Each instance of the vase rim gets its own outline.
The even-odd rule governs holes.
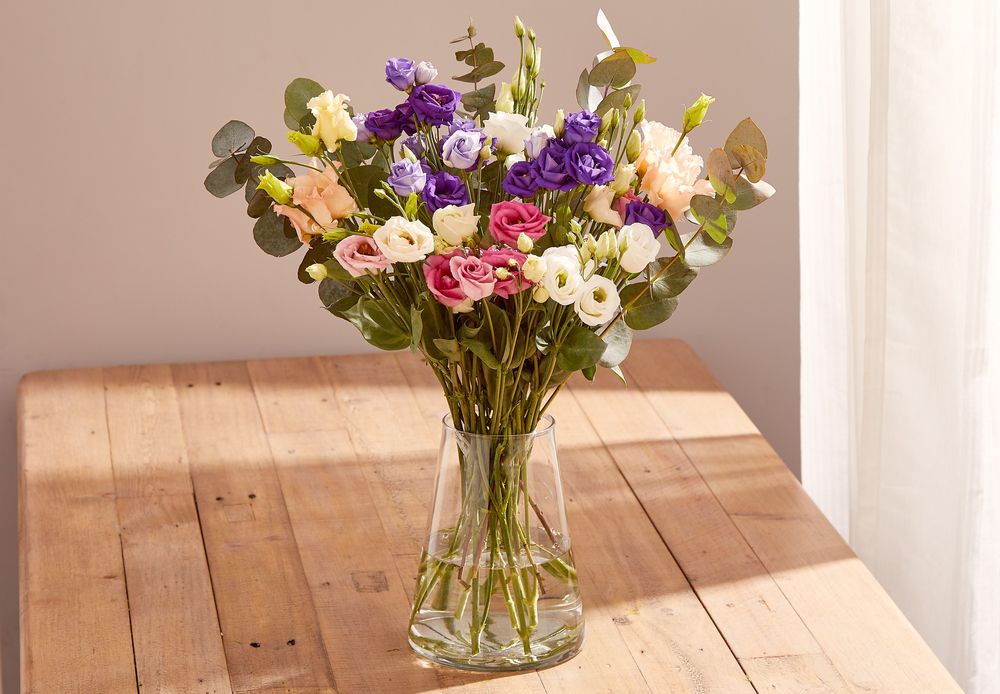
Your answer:
[[[443,428],[462,436],[470,438],[495,439],[500,438],[523,439],[538,437],[550,434],[554,431],[555,424],[555,420],[553,416],[549,414],[543,414],[540,419],[537,427],[532,432],[520,434],[486,434],[470,432],[465,431],[454,426],[452,415],[448,413],[442,417],[442,424]]]

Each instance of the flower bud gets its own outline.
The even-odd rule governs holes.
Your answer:
[[[629,136],[626,145],[626,156],[629,162],[630,163],[635,162],[639,157],[641,150],[641,142],[638,130],[633,130]]]
[[[322,231],[322,237],[324,241],[335,244],[338,243],[349,235],[351,235],[349,231],[341,227],[337,227],[331,230],[330,229]]]
[[[438,73],[437,69],[428,61],[420,61],[415,68],[415,84],[426,84],[431,82],[437,77]]]
[[[556,110],[556,115],[553,127],[554,133],[556,137],[563,137],[565,130],[565,112],[561,109]]]
[[[528,253],[534,248],[534,242],[528,235],[523,232],[519,234],[517,241],[517,247],[520,252],[524,253]]]
[[[609,144],[608,139],[605,137],[597,141],[598,146],[606,150],[607,149]]]
[[[274,176],[269,169],[263,175],[259,176],[259,184],[257,188],[263,190],[277,203],[281,205],[286,205],[291,201],[293,188],[291,186]]]
[[[542,50],[540,46],[536,46],[533,52],[534,56],[532,65],[530,73],[532,77],[536,77],[540,74],[541,60],[541,52]]]
[[[495,269],[494,273],[496,278],[501,281],[510,278],[510,271],[506,268],[500,267]]]
[[[610,229],[602,233],[597,240],[595,250],[595,255],[598,260],[606,260],[617,256],[617,241],[615,232]]]
[[[524,59],[524,63],[527,68],[529,68],[529,72],[533,65],[535,56],[533,50],[529,50],[525,52]]]
[[[523,23],[519,16],[515,16],[514,21],[514,30],[516,37],[521,38],[523,37],[525,32],[525,28]]]
[[[545,303],[549,299],[549,295],[548,291],[543,286],[539,285],[534,288],[532,294],[532,298],[535,302],[540,303]]]
[[[575,235],[579,238],[581,238],[582,226],[578,219],[574,218],[569,220],[569,224],[570,228]]]
[[[524,262],[522,266],[522,276],[530,282],[539,282],[545,274],[547,262],[544,257],[533,255],[529,255]]]
[[[528,29],[527,27],[527,35],[528,37],[531,42],[535,42],[536,38],[536,35],[533,29],[529,27]]]
[[[703,93],[685,112],[683,122],[683,132],[688,133],[702,123],[709,107],[716,99]]]
[[[601,124],[598,130],[598,139],[605,135],[610,128],[614,126],[614,115],[617,111],[617,109],[609,109],[601,118]]]
[[[511,84],[506,82],[502,82],[499,93],[496,100],[496,104],[495,108],[497,113],[509,113],[513,112],[514,104],[512,89]]]
[[[511,93],[515,99],[519,99],[525,95],[526,79],[524,69],[520,66],[512,78],[511,87]]]
[[[641,99],[637,107],[634,112],[633,117],[633,123],[637,125],[643,121],[644,119],[646,108],[645,103],[645,99]]]
[[[324,149],[320,139],[314,135],[310,135],[297,131],[289,131],[287,140],[295,145],[305,155],[311,157],[318,157],[322,153]]]
[[[326,278],[328,275],[327,269],[325,265],[320,263],[315,263],[306,267],[305,271],[312,279],[318,282]]]
[[[416,162],[419,160],[416,156],[409,148],[405,143],[401,147],[401,154],[403,158],[411,162]]]
[[[486,142],[481,149],[479,155],[479,160],[482,162],[488,161],[493,154],[490,144]]]
[[[271,155],[256,155],[250,157],[250,161],[256,164],[264,166],[271,166],[280,163],[280,159]]]
[[[636,168],[635,164],[620,164],[615,172],[615,179],[609,184],[611,189],[616,195],[621,196],[632,187],[632,183],[636,174]]]

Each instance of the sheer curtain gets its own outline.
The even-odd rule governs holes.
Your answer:
[[[970,692],[1000,692],[1000,61],[997,0],[800,0],[800,152],[802,384],[802,479],[808,490],[959,681]]]

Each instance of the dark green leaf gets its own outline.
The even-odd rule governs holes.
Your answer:
[[[690,267],[680,260],[658,259],[649,265],[648,270],[651,277],[656,276],[664,266],[669,265],[668,269],[656,279],[656,284],[663,288],[665,297],[675,297],[684,291],[697,276],[698,272],[695,268]]]
[[[716,242],[707,235],[702,233],[693,240],[688,248],[685,258],[687,265],[693,268],[697,268],[709,266],[721,260],[727,254],[733,245],[733,241],[731,237],[726,238],[721,244]]]
[[[605,113],[613,108],[625,108],[626,97],[630,97],[630,103],[633,104],[637,103],[639,94],[641,91],[641,85],[637,84],[633,84],[624,89],[610,91],[601,101],[595,110],[598,115],[603,116]]]
[[[596,376],[596,366],[591,366],[585,368],[581,370],[582,375],[589,381],[593,381]]]
[[[441,339],[437,338],[433,340],[434,346],[448,359],[452,361],[459,361],[461,358],[461,352],[459,346],[458,341],[453,339]]]
[[[476,110],[491,105],[495,101],[496,84],[490,84],[475,90],[471,91],[462,95],[461,101],[464,107],[471,110]]]
[[[465,75],[453,76],[453,79],[457,81],[471,83],[482,81],[501,72],[505,67],[503,63],[495,60],[478,66]]]
[[[494,61],[494,53],[492,49],[480,42],[473,48],[457,51],[455,53],[456,60],[464,62],[472,67],[488,63]]]
[[[318,237],[314,237],[309,244],[311,244],[302,258],[298,269],[297,276],[300,282],[304,284],[311,284],[315,281],[306,270],[310,265],[317,264],[324,264],[329,260],[333,250],[329,244]]]
[[[246,181],[255,165],[250,159],[253,156],[270,153],[272,146],[270,141],[266,138],[257,135],[247,147],[245,152],[239,156],[234,178],[241,185]]]
[[[204,186],[210,193],[219,198],[225,197],[235,192],[241,188],[242,184],[235,180],[235,173],[237,162],[235,158],[231,157],[210,171],[204,182]]]
[[[500,365],[499,360],[488,345],[474,338],[463,337],[459,341],[462,347],[467,349],[480,359],[487,368],[492,369],[498,369]]]
[[[275,257],[284,257],[295,251],[302,245],[286,217],[277,215],[269,208],[256,222],[253,229],[254,240],[263,251]]]
[[[235,152],[239,152],[249,144],[254,137],[254,130],[244,122],[236,120],[231,120],[223,126],[214,136],[212,142],[212,152],[217,157],[222,158]]]
[[[362,165],[346,169],[344,177],[354,188],[358,205],[363,209],[372,205],[378,198],[371,193],[386,178],[386,174],[380,167],[372,165]]]
[[[291,81],[285,89],[284,100],[287,114],[297,122],[301,123],[302,119],[311,114],[306,104],[309,100],[325,91],[324,87],[314,80],[299,77]]]
[[[252,218],[256,219],[261,217],[266,211],[272,207],[273,202],[270,196],[264,191],[258,189],[251,198],[247,208],[247,214]]]
[[[621,301],[623,306],[629,306],[624,315],[625,323],[634,330],[645,330],[655,326],[669,319],[677,305],[677,299],[668,295],[665,286],[658,283],[651,285],[644,282],[626,286],[621,293]]]
[[[423,323],[421,310],[415,305],[411,306],[410,317],[410,329],[411,333],[410,340],[410,348],[416,352],[420,347],[423,331]]]
[[[602,60],[590,71],[589,82],[591,86],[601,88],[609,86],[616,87],[621,87],[627,84],[636,73],[636,65],[630,56],[623,52],[615,52]]]
[[[628,355],[632,342],[633,334],[631,329],[621,319],[613,324],[608,332],[603,337],[607,347],[599,362],[601,366],[608,368],[614,367],[621,363]]]
[[[376,154],[377,150],[374,146],[367,142],[353,142],[345,141],[341,143],[341,154],[345,165],[349,168],[358,166],[372,157]]]
[[[594,366],[599,362],[607,347],[603,339],[591,330],[581,325],[573,327],[559,349],[557,355],[557,364],[560,369],[569,372],[580,370]]]
[[[385,306],[380,301],[363,296],[354,306],[344,312],[344,317],[357,327],[363,338],[371,344],[381,349],[391,351],[405,349],[410,346],[410,337],[393,316],[389,307]]]
[[[341,282],[333,278],[328,277],[319,282],[318,292],[320,300],[325,308],[334,313],[340,313],[351,305],[356,301],[357,295],[351,289]],[[345,301],[351,301],[351,304],[345,305]]]

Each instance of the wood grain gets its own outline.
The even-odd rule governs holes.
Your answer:
[[[581,655],[550,670],[503,676],[478,675],[426,664],[407,649],[405,627],[432,490],[444,400],[430,371],[410,353],[50,372],[26,376],[18,396],[22,676],[26,692],[266,692],[298,694],[345,692],[951,692],[959,688],[856,556],[829,525],[742,411],[683,342],[637,342],[625,367],[629,389],[608,380],[573,383],[554,405],[571,532],[583,590],[588,635]]]

